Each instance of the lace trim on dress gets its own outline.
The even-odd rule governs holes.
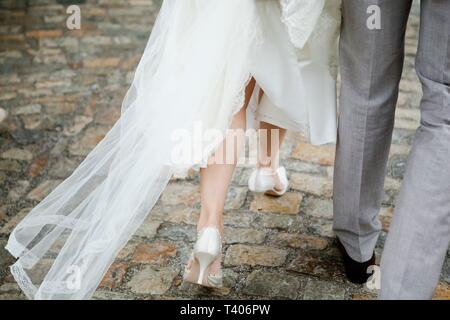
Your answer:
[[[280,0],[282,11],[282,22],[286,25],[288,33],[293,44],[299,49],[303,48],[310,37],[315,27],[317,21],[323,10],[325,0]]]
[[[36,298],[37,287],[33,285],[33,284],[29,277],[27,275],[20,263],[21,262],[16,262],[15,264],[10,267],[10,271],[14,278],[17,283],[28,299],[32,299]]]
[[[291,41],[296,48],[301,49],[307,46],[314,48],[313,55],[311,58],[327,67],[335,80],[337,78],[338,66],[338,57],[337,42],[339,37],[341,18],[341,0],[279,0],[282,10],[281,19],[285,25]]]
[[[310,41],[315,48],[314,52],[318,54],[317,58],[323,65],[327,67],[334,79],[337,79],[338,69],[338,41],[340,32],[341,18],[341,0],[326,0],[325,5],[315,28],[312,33]]]

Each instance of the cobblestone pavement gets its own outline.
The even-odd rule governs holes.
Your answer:
[[[0,106],[9,111],[9,118],[0,126],[0,299],[24,299],[7,268],[14,260],[3,248],[9,233],[19,220],[51,190],[73,171],[90,149],[94,147],[119,116],[121,102],[131,80],[157,12],[157,5],[150,0],[28,0],[0,0]],[[251,167],[239,167],[235,173],[226,207],[224,257],[225,288],[218,290],[208,290],[182,283],[182,270],[194,241],[196,221],[199,211],[198,175],[193,173],[185,179],[173,179],[151,215],[116,259],[95,295],[95,299],[207,299],[214,298],[372,299],[377,293],[349,283],[343,278],[341,261],[334,244],[332,227],[332,182],[334,146],[315,147],[302,142],[302,138],[291,134],[283,150],[283,163],[289,170],[291,188],[286,195],[278,199],[254,195],[247,190],[246,183]],[[399,189],[412,137],[419,122],[420,87],[413,69],[419,21],[417,3],[407,29],[405,70],[401,83],[393,142],[386,181],[384,202],[381,217],[384,229],[377,247],[380,255],[391,218],[393,204]],[[66,6],[81,2],[82,30],[70,31],[65,28]],[[450,258],[448,256],[436,297],[450,299]]]

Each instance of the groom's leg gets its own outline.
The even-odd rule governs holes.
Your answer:
[[[339,135],[337,149],[334,180],[334,230],[349,255],[356,261],[365,262],[371,258],[380,230],[378,215],[381,204],[386,166],[393,131],[395,107],[398,96],[398,87],[404,61],[404,35],[412,0],[343,0],[343,21],[340,44],[340,61],[342,82],[340,104]],[[377,5],[381,10],[381,29],[370,30],[367,25],[367,20],[370,15],[367,11],[370,5]]]
[[[433,295],[442,267],[450,239],[450,20],[450,0],[422,0],[421,26],[416,68],[423,87],[423,97],[421,105],[422,118],[420,127],[416,133],[402,188],[397,204],[381,263],[381,299],[430,299]]]

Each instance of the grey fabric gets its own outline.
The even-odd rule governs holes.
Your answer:
[[[394,111],[398,93],[398,86],[403,63],[404,32],[411,5],[411,0],[380,1],[358,0],[343,0],[343,26],[340,45],[342,86],[340,103],[341,109],[334,186],[334,230],[353,259],[366,262],[373,252],[380,229],[378,217],[383,191],[384,178],[394,122]],[[382,259],[381,270],[381,299],[411,298],[426,299],[431,297],[437,283],[450,238],[450,108],[449,104],[450,60],[449,38],[450,28],[450,0],[422,0],[420,37],[416,68],[423,87],[424,96],[421,104],[422,120],[415,137],[405,176]],[[382,17],[382,30],[368,30],[365,24],[366,10],[369,4],[380,5]]]
[[[421,125],[416,133],[408,162],[403,184],[397,203],[393,219],[381,261],[381,299],[428,299],[432,298],[444,261],[450,238],[450,0],[422,0],[421,9],[421,26],[418,53],[416,60],[416,70],[423,87],[423,98],[421,104]]]
[[[407,20],[412,1],[408,0],[343,0],[343,19],[340,43],[340,62],[342,86],[341,90],[338,138],[334,176],[334,230],[349,254],[353,259],[362,262],[371,258],[381,227],[378,216],[383,194],[384,179],[394,123],[395,110],[404,57],[404,37]],[[381,30],[369,30],[366,25],[367,9],[370,4],[376,4],[381,7],[382,26]]]

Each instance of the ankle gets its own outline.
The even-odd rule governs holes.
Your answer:
[[[213,217],[212,219],[210,214],[209,217],[205,219],[200,219],[197,225],[197,231],[200,231],[206,228],[210,227],[218,229],[221,234],[223,234],[223,221],[221,218]]]
[[[275,172],[277,171],[279,167],[279,163],[278,162],[270,161],[266,163],[258,162],[256,166],[257,169],[270,169]]]

